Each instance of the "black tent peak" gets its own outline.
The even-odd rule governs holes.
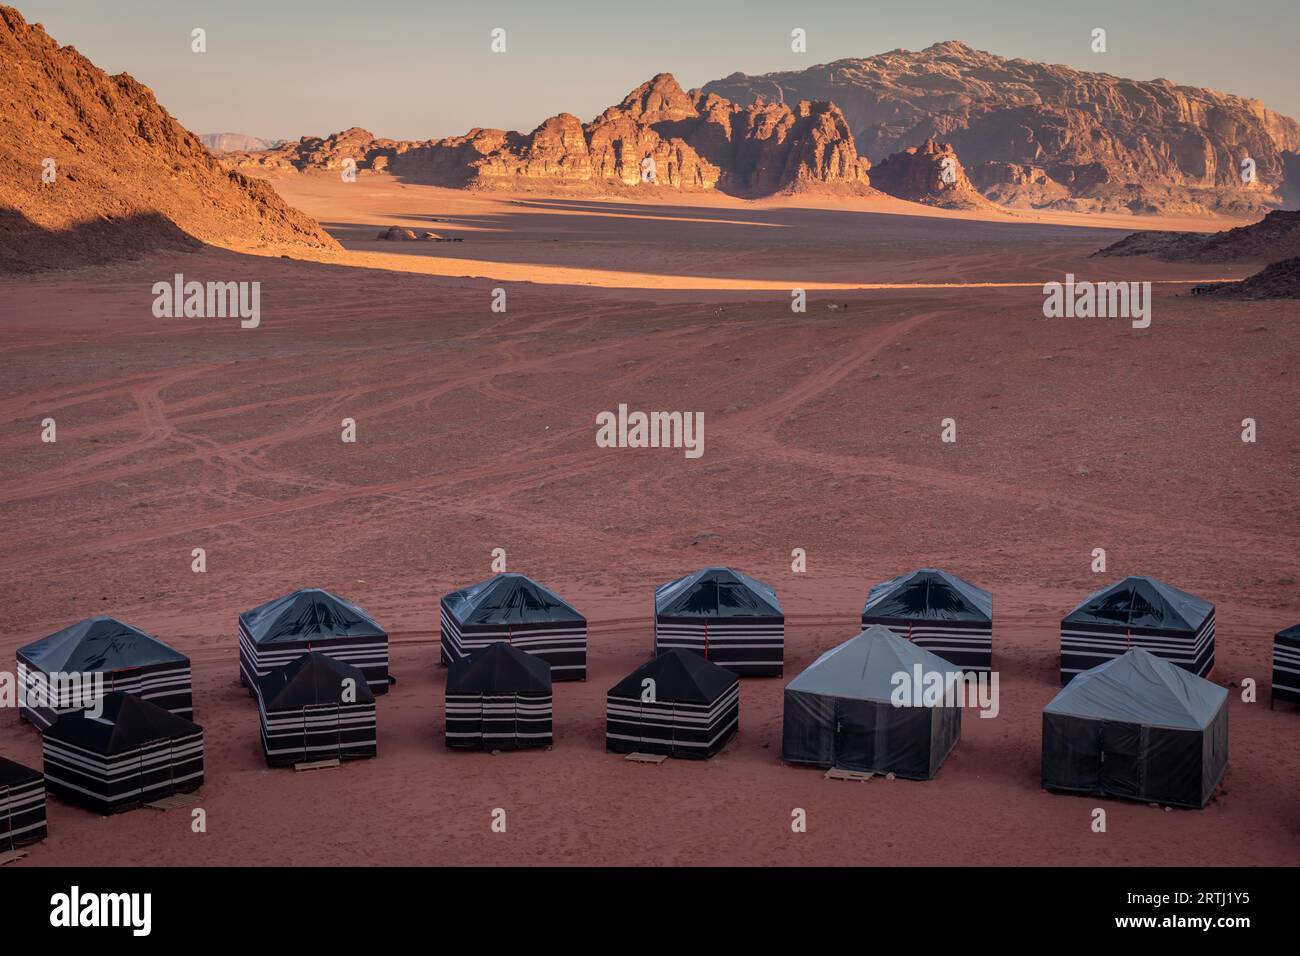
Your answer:
[[[550,667],[546,662],[503,641],[498,641],[450,665],[447,683],[447,694],[488,693],[551,693]]]
[[[142,630],[112,617],[102,615],[87,618],[19,649],[17,656],[46,673],[113,671],[163,663],[188,663],[188,658]]]
[[[345,599],[319,588],[298,590],[242,613],[240,619],[248,633],[259,644],[300,640],[313,635],[346,636],[386,636],[382,628],[361,609]]]
[[[661,616],[782,617],[782,611],[778,597],[772,587],[730,567],[714,566],[698,570],[658,587],[655,594],[656,614]]]
[[[587,620],[559,595],[525,575],[517,573],[502,573],[447,595],[442,601],[464,626],[545,622],[569,622],[585,624]]]
[[[1130,576],[1092,593],[1062,620],[1066,624],[1103,624],[1112,626],[1172,630],[1195,631],[1214,609],[1210,602],[1153,578],[1142,576]]]
[[[643,681],[648,678],[655,681],[655,697],[657,701],[673,701],[683,703],[706,704],[716,699],[722,691],[738,682],[739,678],[736,674],[694,653],[678,649],[665,651],[639,667],[608,691],[613,696],[638,699],[643,691]]]
[[[258,682],[259,695],[269,710],[279,710],[329,704],[338,705],[343,703],[344,682],[350,680],[356,699],[346,703],[372,703],[374,698],[363,673],[350,664],[319,652],[310,652],[260,678]]]

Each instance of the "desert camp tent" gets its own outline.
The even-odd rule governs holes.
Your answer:
[[[551,746],[552,742],[552,697],[550,667],[542,660],[502,641],[479,650],[449,666],[445,701],[446,745],[453,748],[504,750]]]
[[[257,680],[257,695],[263,748],[268,766],[282,766],[332,759],[344,760],[374,757],[377,753],[377,732],[375,700],[362,672],[351,665],[318,652],[311,652]]]
[[[373,694],[387,693],[390,681],[388,634],[362,610],[344,599],[320,589],[297,590],[239,615],[240,682],[246,686],[250,695],[256,697],[256,680],[312,651],[318,651],[356,667],[364,673]]]
[[[990,593],[945,571],[929,568],[914,571],[876,585],[870,589],[861,617],[863,628],[876,624],[886,626],[896,634],[968,671],[987,672],[992,668],[992,597]]]
[[[47,834],[44,778],[40,772],[0,757],[0,852],[9,851],[44,839]]]
[[[443,663],[453,663],[490,644],[502,641],[538,657],[550,666],[553,680],[580,680],[586,678],[587,624],[586,618],[555,593],[522,574],[510,573],[499,575],[445,596],[440,603],[441,657]]]
[[[1203,807],[1222,777],[1228,760],[1227,690],[1136,647],[1121,656],[1075,676],[1043,710],[1042,784],[1045,789],[1124,798],[1188,807]]]
[[[103,714],[93,718],[80,711],[63,717],[43,734],[45,779],[48,791],[103,813],[121,812],[175,793],[194,790],[203,784],[203,728],[126,692],[113,692],[103,698]]]
[[[1280,700],[1292,703],[1300,703],[1300,623],[1275,634],[1273,652],[1272,692],[1270,703]]]
[[[927,707],[926,685],[960,690],[961,669],[936,655],[898,636],[883,626],[874,625],[820,657],[785,687],[782,760],[863,772],[890,773],[913,779],[928,779],[934,776],[960,738],[960,700],[942,697]],[[907,688],[906,705],[896,707],[893,697],[900,686]],[[899,675],[906,675],[905,685]]]
[[[741,676],[772,676],[783,674],[784,642],[784,616],[775,591],[767,585],[731,568],[711,566],[657,587],[655,595],[654,655],[675,649],[691,651]]]
[[[647,753],[690,758],[708,758],[719,752],[738,729],[739,701],[739,679],[736,674],[686,650],[668,650],[638,668],[607,692],[607,751],[622,753]]]
[[[19,714],[44,731],[60,716],[88,706],[97,675],[102,675],[102,692],[121,691],[134,694],[185,718],[192,716],[192,678],[189,658],[139,629],[108,616],[93,616],[24,647],[17,651],[18,678],[26,697]]]
[[[1149,577],[1131,576],[1091,594],[1061,621],[1061,683],[1065,684],[1076,674],[1123,654],[1132,647],[1140,647],[1203,678],[1214,666],[1215,607],[1207,601]]]

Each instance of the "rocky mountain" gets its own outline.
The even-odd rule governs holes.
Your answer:
[[[947,208],[975,208],[991,205],[972,185],[951,144],[940,143],[932,139],[917,147],[909,147],[888,157],[871,170],[871,184],[881,191],[907,200]]]
[[[1168,261],[1231,262],[1275,261],[1280,259],[1300,257],[1300,211],[1275,210],[1269,213],[1260,221],[1249,225],[1209,234],[1180,232],[1146,231],[1134,233],[1094,254],[1095,257],[1150,256]]]
[[[751,76],[737,72],[702,88],[738,104],[813,100],[835,102],[849,123],[858,149],[874,162],[933,139],[950,143],[963,161],[974,186],[990,198],[1009,205],[1103,211],[1261,212],[1275,202],[1300,200],[1300,124],[1252,100],[1162,80],[1139,81],[1018,59],[1006,59],[951,40],[917,52],[897,50],[863,59],[845,59],[797,71]],[[1255,161],[1255,183],[1243,183],[1240,166],[1247,157]]]
[[[804,100],[793,104],[755,102],[744,108],[715,95],[684,91],[670,74],[663,73],[634,90],[618,104],[586,124],[568,112],[551,117],[528,134],[479,128],[459,137],[422,142],[380,140],[358,127],[324,138],[308,138],[262,153],[233,154],[226,160],[244,171],[334,169],[352,158],[360,171],[387,171],[434,184],[480,188],[601,190],[653,186],[684,190],[718,190],[739,196],[762,196],[779,192],[828,187],[866,190],[870,164],[858,154],[846,120],[834,104]]]
[[[0,271],[32,271],[106,261],[160,248],[192,248],[203,242],[242,248],[304,246],[334,248],[337,244],[313,220],[286,205],[268,184],[223,168],[195,137],[158,104],[150,90],[126,74],[109,76],[71,47],[60,47],[38,24],[29,25],[13,7],[0,8]]]
[[[265,139],[244,134],[227,132],[200,134],[199,139],[209,151],[215,154],[219,154],[231,152],[251,152],[269,149],[280,145],[285,141],[279,140]]]

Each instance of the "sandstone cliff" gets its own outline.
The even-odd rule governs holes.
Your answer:
[[[1161,80],[1139,81],[1019,59],[1005,59],[951,40],[916,52],[899,50],[863,59],[845,59],[799,71],[750,76],[738,72],[702,88],[742,105],[762,99],[786,102],[813,99],[835,102],[849,122],[859,150],[877,162],[898,151],[935,139],[950,143],[962,159],[975,186],[995,201],[1013,205],[1091,210],[1258,212],[1282,198],[1296,198],[1300,125],[1253,100]],[[1248,157],[1255,161],[1256,183],[1247,186],[1241,179],[1241,161]]]
[[[233,154],[225,158],[238,169],[252,171],[334,169],[353,158],[359,171],[385,171],[440,185],[520,189],[594,189],[659,187],[683,190],[719,190],[744,197],[825,187],[865,190],[869,184],[869,163],[857,153],[847,122],[834,104],[802,101],[794,105],[756,103],[744,108],[717,96],[684,91],[670,74],[659,74],[587,124],[567,112],[551,117],[528,134],[476,128],[464,136],[423,142],[384,140],[356,128],[324,138],[307,138],[266,152]]]
[[[204,242],[242,247],[299,246],[334,248],[337,244],[313,220],[286,205],[269,186],[222,167],[206,150],[198,138],[179,125],[146,88],[125,73],[110,77],[71,47],[59,47],[39,25],[29,25],[14,8],[0,7],[0,220],[0,271],[30,271],[106,261],[159,248],[190,248]],[[50,183],[42,176],[48,168],[53,173]]]
[[[904,199],[945,208],[975,208],[991,205],[972,185],[951,145],[930,139],[918,147],[910,147],[892,155],[873,168],[871,175],[872,184],[881,191]]]

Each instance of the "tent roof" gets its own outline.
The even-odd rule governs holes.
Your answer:
[[[656,615],[669,616],[770,617],[783,615],[775,590],[768,585],[732,568],[718,566],[701,569],[658,587],[655,594]]]
[[[319,652],[309,652],[257,680],[259,697],[267,710],[283,710],[323,704],[342,704],[343,680],[351,679],[356,693],[355,703],[372,703],[374,698],[363,673],[352,665]]]
[[[1123,655],[1076,675],[1045,708],[1043,712],[1089,719],[1105,720],[1176,729],[1202,730],[1212,721],[1227,697],[1226,690],[1141,648],[1132,648]]]
[[[42,774],[40,772],[10,760],[0,757],[0,787],[17,785],[41,778]]]
[[[901,672],[912,675],[917,664],[921,665],[923,673],[961,674],[961,668],[895,634],[882,625],[872,625],[853,638],[823,654],[788,684],[786,689],[823,696],[882,702],[889,702],[894,691],[894,675]]]
[[[162,642],[135,627],[108,616],[94,616],[65,628],[20,649],[18,653],[24,660],[46,672],[90,672],[113,671],[164,663],[188,663],[188,658]]]
[[[482,625],[548,622],[585,623],[585,618],[555,593],[524,575],[515,573],[498,575],[447,595],[443,600],[449,610],[462,625]]]
[[[740,680],[736,674],[704,658],[700,655],[679,649],[672,649],[664,652],[639,667],[612,688],[608,695],[629,698],[640,698],[643,691],[642,681],[647,678],[655,680],[655,700],[695,704],[707,704],[716,700]]]
[[[201,731],[201,727],[152,703],[118,690],[104,695],[102,716],[89,718],[83,710],[61,716],[55,724],[44,731],[44,737],[63,741],[101,754],[110,755],[137,748],[152,741],[188,736]]]
[[[1152,578],[1141,576],[1131,576],[1091,593],[1061,623],[1091,624],[1173,630],[1196,630],[1213,610],[1212,603]]]
[[[945,571],[926,567],[878,584],[870,589],[862,614],[880,617],[897,617],[930,620],[992,622],[992,597],[990,593]]]
[[[1300,623],[1279,631],[1276,635],[1277,640],[1284,643],[1300,646]]]
[[[385,632],[362,610],[348,601],[322,589],[301,589],[242,613],[240,619],[255,642],[260,645],[297,641],[316,636],[366,637],[385,636]]]
[[[498,641],[450,665],[448,674],[446,692],[452,694],[501,692],[551,693],[551,667],[542,659],[518,649],[503,641]]]

